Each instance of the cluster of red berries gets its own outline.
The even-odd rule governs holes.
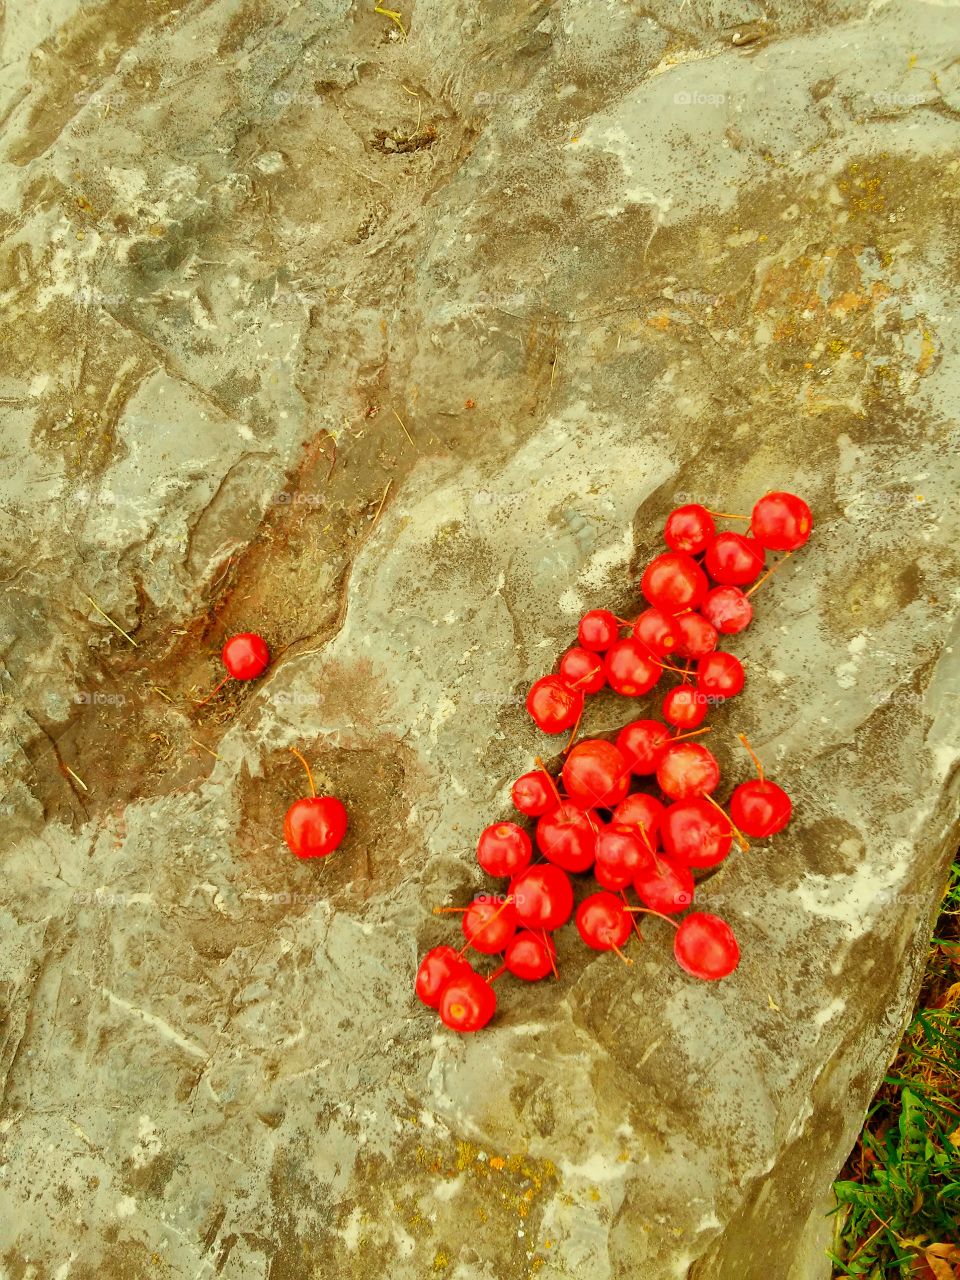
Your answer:
[[[334,796],[318,796],[309,765],[299,751],[291,749],[305,767],[312,795],[296,800],[287,811],[284,822],[284,840],[296,856],[303,859],[326,856],[340,846],[347,829],[347,812],[341,801]],[[223,645],[221,657],[228,674],[198,705],[205,705],[231,678],[242,681],[255,679],[268,669],[270,654],[266,641],[257,633],[245,632],[231,636]]]
[[[509,820],[488,826],[479,837],[476,860],[488,875],[509,881],[506,894],[478,894],[466,908],[437,908],[462,912],[463,947],[438,946],[427,952],[416,973],[416,995],[451,1028],[468,1033],[488,1024],[498,1004],[492,983],[504,972],[532,982],[558,972],[552,933],[573,917],[581,939],[594,950],[620,950],[636,927],[635,914],[657,915],[675,926],[674,956],[686,973],[710,981],[729,975],[739,964],[739,943],[728,924],[715,915],[694,911],[674,921],[694,903],[694,872],[715,867],[726,858],[735,839],[746,850],[746,836],[764,838],[784,829],[792,814],[786,791],[764,777],[763,767],[741,734],[760,776],[735,787],[725,808],[712,797],[721,779],[714,754],[692,738],[711,730],[700,727],[710,706],[737,695],[744,686],[744,667],[734,655],[718,648],[719,636],[740,633],[752,620],[751,594],[812,532],[812,513],[802,498],[776,491],[760,498],[750,514],[748,534],[716,531],[715,514],[695,503],[672,511],[663,532],[669,550],[651,560],[639,584],[648,606],[634,621],[601,609],[588,612],[579,623],[577,645],[564,652],[556,672],[534,682],[525,705],[538,727],[549,734],[573,729],[557,779],[542,764],[513,783],[512,800],[518,812],[537,822],[533,834]],[[660,703],[663,719],[637,719],[622,728],[614,741],[587,738],[574,745],[587,696],[606,687],[633,698],[650,693],[668,671],[679,678]],[[501,965],[487,977],[474,970],[466,952],[502,956]],[[600,887],[576,904],[572,876],[590,872]],[[786,553],[768,570],[765,561],[770,551]],[[631,887],[643,905],[632,908],[625,893]],[[654,779],[659,794],[636,788]]]

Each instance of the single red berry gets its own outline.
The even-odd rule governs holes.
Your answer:
[[[556,949],[551,939],[544,933],[535,933],[529,930],[522,930],[513,937],[507,947],[504,957],[504,962],[508,971],[514,975],[527,981],[536,981],[545,977],[554,969]]]
[[[514,805],[520,812],[530,816],[539,816],[558,806],[559,802],[556,792],[545,773],[541,769],[523,774],[513,785],[511,794]]]
[[[707,655],[698,662],[696,673],[698,690],[707,697],[714,700],[722,700],[736,695],[742,690],[745,678],[743,666],[733,654],[718,650]]]
[[[688,865],[661,854],[650,868],[641,870],[634,879],[634,888],[643,903],[652,910],[667,914],[674,914],[685,910],[692,904],[694,895],[694,883],[692,873]]]
[[[583,616],[578,627],[578,638],[580,646],[591,651],[604,652],[618,639],[620,626],[615,615],[608,610],[590,610]]]
[[[538,679],[531,688],[526,699],[527,710],[539,728],[545,733],[558,733],[570,728],[580,716],[583,705],[583,694],[568,687],[559,676],[552,675]]]
[[[496,1011],[497,1002],[495,993],[490,983],[472,970],[456,976],[444,987],[439,1006],[440,1018],[447,1027],[460,1032],[475,1032],[488,1024]]]
[[[740,784],[734,789],[729,802],[731,818],[737,827],[747,835],[758,838],[765,838],[782,830],[789,822],[792,811],[792,803],[786,792],[776,784],[767,780],[757,779]]]
[[[616,744],[628,762],[633,773],[639,776],[649,775],[655,772],[660,750],[672,739],[668,727],[657,720],[643,719],[628,723],[618,734]]]
[[[566,871],[578,873],[587,871],[593,866],[598,825],[592,816],[573,803],[565,802],[539,819],[536,830],[537,845],[547,860]]]
[[[702,615],[694,610],[677,615],[676,621],[680,632],[681,641],[678,651],[679,656],[695,659],[699,659],[715,649],[718,641],[717,629]]]
[[[813,526],[812,516],[809,506],[800,498],[785,492],[772,492],[765,495],[754,506],[751,519],[752,534],[762,546],[770,550],[781,551],[794,551],[807,542]]]
[[[719,864],[729,853],[733,838],[731,824],[716,807],[700,797],[696,797],[674,803],[665,809],[660,822],[660,836],[667,854],[692,867],[707,868]]]
[[[455,976],[470,969],[469,962],[450,946],[438,946],[427,952],[417,971],[415,986],[417,996],[427,1006],[435,1009],[439,1007],[442,992],[447,983]]]
[[[751,622],[753,612],[750,600],[738,586],[718,586],[707,593],[701,607],[704,616],[718,632],[725,634],[735,634],[745,629]]]
[[[612,823],[598,835],[596,846],[596,861],[594,873],[599,883],[606,889],[623,889],[630,885],[640,870],[652,865],[653,856],[633,826],[621,823]]]
[[[521,923],[531,929],[555,930],[566,923],[573,911],[574,897],[570,878],[556,865],[533,865],[523,872],[511,882],[509,894],[512,899],[517,916]]]
[[[241,681],[252,679],[260,675],[269,664],[270,656],[268,646],[261,636],[255,633],[240,633],[230,637],[223,646],[221,656],[225,667],[233,678]]]
[[[634,637],[647,647],[654,656],[663,657],[678,648],[681,639],[679,629],[676,624],[676,619],[659,609],[651,607],[641,613],[634,623],[633,630]]]
[[[558,673],[562,681],[570,687],[585,694],[597,693],[606,683],[603,660],[594,652],[580,647],[575,647],[566,651],[560,660]]]
[[[649,794],[638,792],[627,796],[614,810],[611,816],[611,824],[628,825],[639,832],[644,832],[649,845],[654,849],[658,848],[660,824],[665,808],[661,801]]]
[[[739,946],[732,930],[722,919],[708,913],[696,912],[686,917],[681,923],[674,937],[674,951],[677,962],[685,971],[696,977],[706,980],[717,980],[728,975],[736,969],[740,958]]]
[[[627,757],[613,744],[601,739],[585,739],[572,748],[565,761],[560,775],[569,800],[582,809],[612,808],[626,796],[630,783],[630,769]]]
[[[710,512],[700,504],[688,504],[677,508],[668,515],[664,531],[664,540],[671,550],[694,555],[701,553],[715,533],[715,524]]]
[[[647,567],[641,579],[641,591],[650,604],[669,614],[678,614],[684,610],[696,608],[708,589],[709,584],[706,576],[698,564],[691,556],[684,553],[668,552],[654,558]]]
[[[529,835],[515,823],[503,822],[488,826],[480,835],[477,847],[477,860],[482,869],[492,876],[515,876],[529,865],[532,855],[532,845]]]
[[[341,801],[334,796],[312,796],[296,800],[288,809],[285,817],[283,831],[285,841],[294,854],[302,859],[327,856],[339,846],[346,833],[348,822],[347,812]]]
[[[680,740],[664,748],[659,758],[656,775],[658,784],[663,792],[673,800],[684,800],[715,790],[720,780],[719,765],[711,752],[699,743]]]
[[[597,950],[610,950],[622,946],[629,936],[632,928],[631,918],[622,900],[607,891],[589,895],[580,903],[576,913],[576,925],[582,939],[590,947]]]
[[[630,637],[615,642],[607,652],[605,662],[605,676],[612,690],[626,696],[640,696],[650,691],[660,678],[662,669],[652,658],[649,650],[636,638]]]
[[[713,581],[725,585],[743,585],[756,580],[764,566],[764,549],[754,540],[734,532],[725,532],[718,535],[707,548],[703,564]]]
[[[518,921],[513,904],[492,895],[479,894],[468,906],[461,919],[463,933],[468,945],[485,954],[496,954],[501,953],[517,929]]]
[[[663,700],[662,711],[665,719],[678,728],[692,729],[700,725],[707,715],[708,707],[707,698],[691,685],[680,685],[668,691]]]

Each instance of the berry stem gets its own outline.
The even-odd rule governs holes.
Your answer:
[[[668,916],[652,909],[641,907],[634,908],[628,907],[627,910],[633,914],[647,914],[655,916],[665,921],[677,930],[680,924]]]
[[[563,750],[565,756],[571,749],[575,741],[578,734],[583,716],[585,703],[582,700],[579,714],[567,743]]]
[[[209,702],[230,679],[230,675],[228,673],[218,684],[203,700],[193,700],[197,706],[202,706]]]
[[[673,742],[679,741],[707,733],[712,732],[712,726],[705,726],[680,734],[675,734],[671,736],[669,740]]]
[[[611,944],[611,948],[625,964],[632,966],[634,962],[630,957],[626,956],[616,944]]]
[[[793,553],[788,551],[768,570],[758,578],[750,588],[744,593],[747,598],[754,593],[763,583],[767,579],[780,568],[787,558],[789,558]]]
[[[461,913],[465,913],[468,908],[464,907],[440,906],[433,907],[433,914]]]
[[[312,797],[316,797],[317,794],[312,773],[308,763],[302,754],[296,749],[292,747],[288,749],[300,760],[304,767],[307,774],[311,790]]]
[[[737,734],[738,738],[751,757],[757,770],[760,782],[765,781],[764,770],[761,762],[759,758],[752,748],[747,738],[744,734]]]
[[[643,942],[643,937],[637,922],[633,920],[631,916],[631,922],[638,938]],[[624,905],[629,911],[629,901],[624,890],[620,890],[620,895],[624,903]]]
[[[553,949],[551,948],[545,928],[540,930],[545,945],[555,979],[559,981],[559,975],[555,961]]]
[[[718,810],[724,817],[727,821],[742,851],[746,852],[750,848],[749,843],[737,827],[732,822],[726,811],[706,792],[702,792],[701,796]]]
[[[535,757],[535,763],[538,767],[545,775],[556,797],[558,804],[562,804],[563,802],[553,777],[549,772],[540,757]]]
[[[618,617],[614,615],[616,621],[623,627],[627,627],[632,628],[635,624],[635,620],[628,620]]]
[[[743,520],[752,520],[751,516],[738,513],[731,513],[712,511],[708,510],[708,514],[715,518],[719,518]]]
[[[490,975],[486,980],[490,985],[507,970],[507,965],[504,963]]]

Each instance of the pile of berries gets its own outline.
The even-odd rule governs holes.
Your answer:
[[[455,1031],[478,1031],[490,1021],[498,1005],[493,983],[504,972],[530,982],[558,973],[552,933],[573,917],[581,939],[596,951],[620,951],[637,927],[635,914],[651,914],[674,925],[674,957],[687,974],[710,981],[725,977],[738,966],[740,950],[731,927],[716,915],[695,911],[673,920],[693,905],[696,872],[717,867],[736,843],[746,850],[748,837],[765,838],[783,829],[791,817],[791,798],[768,779],[745,737],[739,736],[756,765],[758,777],[735,786],[725,808],[712,797],[721,780],[716,757],[695,737],[711,731],[702,725],[710,706],[739,694],[746,678],[739,658],[718,647],[721,635],[736,635],[752,621],[751,594],[812,532],[812,515],[802,498],[774,491],[758,500],[750,516],[726,516],[749,521],[748,533],[716,532],[715,514],[695,503],[672,511],[663,532],[668,551],[655,557],[643,572],[640,588],[648,607],[631,621],[599,608],[580,619],[577,644],[562,655],[556,673],[535,681],[525,703],[536,725],[547,734],[572,730],[559,775],[553,778],[540,761],[512,785],[513,806],[536,824],[532,832],[509,820],[488,826],[479,836],[476,859],[487,875],[508,881],[506,893],[480,893],[466,908],[437,908],[462,913],[463,947],[434,946],[419,965],[415,994]],[[636,698],[651,693],[667,672],[677,679],[661,700],[661,719],[635,719],[614,738],[576,740],[586,696],[605,688]],[[498,969],[484,977],[467,959],[467,952],[502,957]],[[576,904],[572,876],[592,873],[599,888]],[[768,569],[768,551],[785,553]],[[626,891],[632,887],[641,905],[631,906]]]

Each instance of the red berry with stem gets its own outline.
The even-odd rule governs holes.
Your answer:
[[[509,821],[490,825],[480,835],[477,847],[477,860],[482,869],[492,876],[515,876],[529,865],[532,855],[532,845],[529,835],[519,826]]]
[[[469,962],[450,946],[438,946],[427,952],[420,964],[416,975],[415,988],[418,997],[427,1007],[438,1008],[444,987],[455,976],[470,969]]]
[[[523,774],[513,785],[511,794],[514,805],[522,813],[529,816],[539,816],[557,807],[560,802],[551,779],[542,769]]]
[[[582,940],[594,950],[618,950],[626,941],[632,929],[631,917],[622,900],[609,892],[600,892],[589,895],[581,902],[576,913],[576,925]]]
[[[504,957],[506,969],[515,976],[528,981],[538,981],[552,972],[556,973],[555,962],[556,949],[551,939],[545,933],[522,930],[513,937],[507,947]]]
[[[791,552],[806,544],[813,527],[812,515],[809,506],[799,497],[782,491],[767,493],[754,506],[751,518],[751,529],[754,536],[761,545],[770,550]]]
[[[467,945],[485,954],[497,954],[502,952],[517,929],[518,921],[513,904],[492,895],[480,894],[468,906],[462,917],[462,928]]]
[[[578,627],[578,638],[580,646],[585,649],[597,652],[604,652],[616,641],[619,635],[620,625],[615,615],[608,610],[590,610],[583,616]]]
[[[660,821],[660,837],[667,854],[692,867],[709,868],[719,864],[729,853],[733,838],[731,824],[717,807],[700,796],[688,800],[676,802],[666,808]]]
[[[659,758],[656,775],[658,784],[663,792],[673,800],[684,800],[715,790],[720,780],[719,765],[711,752],[697,742],[674,742],[664,748]]]
[[[637,831],[648,849],[657,849],[659,841],[659,828],[665,808],[661,801],[646,793],[638,792],[627,796],[613,811],[610,824],[626,825]]]
[[[719,650],[707,655],[698,662],[696,671],[697,687],[701,693],[712,699],[721,700],[734,696],[742,690],[745,678],[744,670],[741,662],[732,654]]]
[[[627,760],[632,772],[640,776],[654,774],[660,751],[671,739],[668,727],[657,720],[643,719],[628,723],[620,732],[615,743]]]
[[[540,818],[536,830],[536,842],[545,858],[559,868],[576,873],[588,871],[594,863],[598,825],[591,815],[573,803],[564,802],[551,812]]]
[[[285,841],[294,854],[302,859],[327,856],[339,846],[346,833],[348,822],[347,812],[341,801],[335,797],[317,795],[312,773],[306,760],[297,749],[290,748],[291,752],[300,760],[306,770],[311,790],[311,796],[297,800],[290,806],[285,816],[283,831]]]
[[[641,613],[634,623],[633,630],[634,637],[647,647],[654,656],[664,657],[679,647],[680,641],[680,634],[675,618],[656,608],[651,607]]]
[[[568,687],[559,676],[552,675],[538,679],[531,688],[526,699],[527,710],[539,728],[545,733],[558,733],[569,729],[578,719],[583,709],[583,694]]]
[[[677,615],[676,621],[680,634],[679,656],[695,659],[701,658],[715,649],[718,641],[717,629],[701,614],[695,611],[689,611]]]
[[[751,622],[753,612],[751,603],[746,594],[736,586],[719,586],[709,591],[701,606],[704,617],[722,634],[736,634],[745,629]]]
[[[568,686],[585,694],[597,693],[606,683],[603,660],[594,652],[579,647],[575,647],[566,651],[560,659],[558,673],[560,677]]]
[[[674,937],[674,952],[678,965],[693,976],[706,980],[719,980],[736,970],[740,957],[739,947],[734,933],[726,922],[714,915],[701,912],[693,912],[682,921]]]
[[[567,756],[562,769],[561,778],[569,800],[582,809],[612,808],[626,796],[630,783],[630,768],[627,758],[613,743],[597,739],[586,739],[574,746]]]
[[[789,822],[792,812],[791,799],[783,789],[765,778],[762,765],[744,735],[737,735],[751,756],[758,771],[758,779],[740,784],[734,789],[729,802],[731,819],[742,832],[756,838],[765,838],[782,830]]]
[[[698,563],[691,556],[684,553],[668,552],[654,558],[644,571],[641,581],[641,591],[650,604],[669,614],[678,614],[684,610],[696,608],[708,589],[709,584],[706,576]]]
[[[664,531],[664,540],[672,551],[696,555],[703,551],[715,534],[715,523],[709,511],[700,504],[687,504],[672,511],[667,519]]]
[[[631,884],[640,870],[653,865],[653,854],[633,826],[620,823],[612,823],[597,836],[595,875],[598,881],[607,889],[622,889]]]
[[[692,729],[700,725],[707,715],[708,707],[707,698],[691,685],[682,684],[667,692],[663,700],[662,711],[665,719],[678,728]]]
[[[458,1032],[475,1032],[487,1025],[495,1013],[497,1005],[496,996],[491,984],[474,971],[470,970],[451,979],[442,992],[439,1008],[440,1017],[445,1025]]]
[[[652,910],[668,914],[676,914],[686,909],[692,904],[694,895],[694,881],[689,866],[662,854],[657,856],[652,865],[638,873],[634,881],[634,888],[643,903]]]
[[[605,662],[605,673],[607,681],[613,691],[626,696],[642,696],[655,686],[663,670],[653,659],[649,649],[635,638],[629,637],[615,642],[607,652]]]
[[[703,563],[706,570],[715,582],[725,585],[742,585],[755,581],[764,567],[764,549],[758,543],[737,533],[726,532],[718,535],[707,548]]]
[[[531,929],[553,931],[565,924],[572,914],[574,901],[573,889],[569,877],[556,865],[533,865],[523,872],[511,882],[509,892],[517,916],[521,923]]]

